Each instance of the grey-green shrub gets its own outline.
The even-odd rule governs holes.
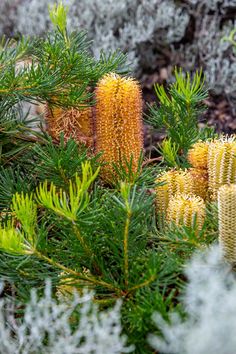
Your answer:
[[[133,352],[134,347],[126,345],[126,338],[121,334],[122,330],[120,322],[120,305],[119,303],[111,310],[99,312],[97,307],[92,301],[92,293],[85,293],[82,295],[75,294],[69,299],[62,298],[59,302],[52,297],[50,282],[47,281],[43,297],[38,296],[36,290],[32,290],[31,299],[24,311],[24,315],[22,319],[16,316],[14,300],[0,299],[0,354],[56,354],[117,354]],[[75,315],[76,311],[79,315],[79,321],[75,326]],[[74,314],[74,321],[71,320]]]
[[[76,0],[64,0],[63,2],[69,6],[69,29],[83,28],[87,30],[90,37],[93,41],[93,50],[95,55],[99,54],[101,50],[107,51],[118,49],[128,52],[130,59],[136,68],[141,62],[155,65],[155,57],[152,51],[157,47],[180,41],[184,34],[189,20],[189,16],[187,12],[183,7],[179,6],[172,0],[124,0],[120,1],[104,0],[84,0],[80,1]],[[17,8],[15,24],[18,31],[25,34],[42,34],[49,26],[49,18],[47,14],[47,9],[48,5],[52,4],[54,0],[23,0],[21,4]]]
[[[156,324],[162,332],[163,336],[150,335],[149,340],[153,347],[162,353],[175,354],[231,354],[235,353],[236,343],[236,338],[235,334],[236,326],[236,281],[235,276],[228,264],[224,263],[222,255],[222,250],[218,246],[214,246],[209,249],[196,255],[191,262],[186,268],[186,274],[189,280],[184,297],[184,303],[187,315],[183,320],[178,313],[172,313],[168,322],[163,319],[160,315],[156,314],[154,317]]]

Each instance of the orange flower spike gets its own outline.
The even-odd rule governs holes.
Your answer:
[[[188,173],[189,173],[192,179],[193,184],[193,188],[192,193],[198,196],[199,196],[205,200],[207,199],[208,195],[208,175],[207,170],[199,168],[192,168],[188,169]]]
[[[96,122],[95,126],[96,134],[96,152],[103,152],[101,160],[107,164],[101,169],[101,175],[107,182],[111,181],[114,171],[112,164],[121,165],[126,169],[126,162],[128,163],[132,160],[132,171],[137,171],[138,163],[143,147],[143,136],[142,113],[142,103],[141,90],[138,82],[131,78],[125,78],[113,73],[111,73],[104,76],[99,82],[96,89]]]
[[[90,107],[79,109],[72,108],[67,110],[56,106],[52,107],[46,106],[45,116],[47,124],[47,128],[49,133],[53,139],[58,140],[60,139],[60,134],[64,133],[65,140],[67,140],[71,137],[79,143],[84,143],[88,146],[92,146],[93,142],[92,115],[92,108]]]
[[[207,160],[209,143],[208,142],[198,141],[198,142],[194,144],[190,150],[188,152],[188,160],[191,165],[195,168],[202,169],[207,169]]]

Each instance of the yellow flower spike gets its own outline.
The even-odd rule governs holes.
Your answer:
[[[218,193],[218,210],[219,232],[219,242],[224,254],[225,258],[230,262],[236,262],[236,187],[235,183],[230,185],[225,185],[220,187]]]
[[[156,209],[158,214],[164,216],[168,207],[169,201],[172,196],[178,193],[192,193],[194,188],[193,184],[193,180],[191,176],[188,171],[178,170],[171,170],[166,172],[157,178],[156,183],[162,183],[164,184],[156,187]]]
[[[189,173],[192,179],[193,184],[193,188],[192,193],[198,196],[199,196],[205,200],[207,199],[208,195],[208,175],[207,170],[199,168],[192,168],[188,169],[188,173]]]
[[[96,153],[103,152],[101,159],[105,164],[102,168],[101,175],[105,181],[110,182],[115,172],[112,165],[115,164],[122,167],[127,171],[127,165],[132,161],[131,168],[133,172],[137,171],[140,155],[143,149],[142,103],[141,91],[139,83],[131,78],[125,78],[113,73],[104,76],[99,82],[96,89],[96,121],[95,125],[96,135]]]
[[[200,231],[202,228],[204,223],[206,212],[205,204],[202,198],[191,194],[177,194],[170,199],[169,205],[167,211],[167,221],[171,223],[172,222],[179,226],[183,225],[187,227],[194,227],[195,225],[197,231]]]
[[[64,137],[66,141],[71,137],[79,143],[83,143],[89,146],[93,146],[93,138],[92,115],[92,108],[90,107],[84,108],[80,110],[73,108],[67,110],[60,107],[54,107],[46,105],[45,113],[45,117],[47,125],[47,129],[52,138],[56,140],[60,140],[60,134],[64,132]]]
[[[236,142],[233,137],[228,137],[230,138],[225,138],[213,141],[209,144],[208,157],[208,167],[209,185],[209,189],[211,194],[211,198],[216,201],[217,197],[217,193],[221,185],[227,184],[236,183]]]
[[[207,160],[209,143],[208,142],[198,141],[199,142],[195,143],[189,151],[188,154],[188,160],[191,165],[195,168],[202,169],[207,169]]]

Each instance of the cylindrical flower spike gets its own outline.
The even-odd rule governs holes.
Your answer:
[[[224,254],[225,258],[230,262],[236,262],[236,187],[235,183],[230,185],[225,185],[220,187],[218,193],[218,210],[219,232],[219,242]]]
[[[96,137],[96,152],[103,152],[101,159],[105,164],[101,171],[101,177],[109,183],[115,174],[113,164],[120,166],[127,171],[129,163],[131,170],[136,173],[141,153],[143,149],[143,136],[142,113],[142,103],[141,90],[138,82],[131,78],[125,78],[113,73],[104,76],[99,82],[96,89],[96,121],[95,125]]]
[[[192,179],[193,187],[192,193],[198,196],[199,196],[205,200],[207,199],[208,195],[208,175],[207,170],[199,168],[191,168],[189,169],[188,170],[188,174],[189,173]]]
[[[158,214],[164,216],[168,207],[169,201],[172,196],[178,193],[193,193],[193,187],[194,189],[193,180],[191,176],[187,171],[179,170],[171,170],[166,172],[157,178],[156,183],[164,183],[161,185],[156,187],[156,209]]]
[[[74,108],[66,109],[59,107],[46,105],[45,113],[45,117],[47,125],[47,129],[52,138],[58,141],[60,138],[60,134],[63,133],[66,142],[70,137],[79,143],[83,143],[89,146],[93,146],[93,138],[92,115],[92,107],[87,107],[79,110]]]
[[[208,167],[209,185],[209,189],[211,194],[211,198],[216,201],[217,197],[217,193],[221,185],[227,184],[236,183],[236,142],[233,137],[224,139],[216,140],[209,144],[208,155]]]
[[[198,141],[199,142],[195,143],[189,151],[188,154],[188,160],[191,165],[195,168],[202,169],[207,169],[207,165],[208,151],[209,144],[208,142]]]
[[[177,194],[171,198],[167,211],[167,221],[171,223],[172,222],[179,226],[183,225],[189,227],[196,227],[196,232],[202,230],[205,218],[206,212],[205,204],[202,198],[189,194]]]

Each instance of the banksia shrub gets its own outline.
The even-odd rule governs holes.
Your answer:
[[[192,193],[198,196],[199,196],[205,200],[207,199],[208,195],[208,175],[207,170],[199,168],[191,168],[189,169],[188,170],[188,174],[189,173],[192,179],[193,187]]]
[[[164,183],[161,185],[156,187],[156,205],[157,213],[164,215],[168,207],[169,202],[171,197],[178,193],[193,193],[193,180],[191,176],[187,171],[179,170],[171,170],[166,172],[156,179],[156,183]]]
[[[209,144],[208,142],[198,141],[198,142],[194,144],[188,152],[188,160],[191,165],[195,168],[202,169],[207,169],[208,150]]]
[[[83,143],[89,146],[93,146],[93,138],[92,115],[92,108],[88,107],[83,109],[76,109],[72,108],[68,109],[64,109],[60,107],[49,107],[47,104],[45,111],[45,117],[47,125],[47,129],[50,136],[51,135],[53,139],[58,141],[60,138],[60,134],[63,133],[66,141],[71,137],[79,143]]]
[[[220,187],[218,193],[218,209],[219,231],[219,242],[222,249],[225,257],[228,261],[232,262],[236,262],[236,185],[232,184],[230,185],[225,185]]]
[[[167,211],[167,221],[171,223],[172,222],[179,226],[183,225],[189,227],[196,227],[196,230],[200,231],[202,228],[204,223],[206,211],[205,204],[202,198],[195,196],[191,194],[179,194],[172,197],[169,204]]]
[[[127,171],[129,165],[132,172],[137,172],[138,164],[143,147],[142,116],[142,105],[141,90],[138,82],[131,78],[125,78],[113,73],[104,76],[99,82],[96,89],[96,121],[95,125],[96,135],[96,152],[103,152],[101,160],[105,163],[101,171],[102,178],[108,182],[111,181],[115,173],[113,164],[121,166]]]
[[[236,183],[236,141],[232,138],[228,138],[224,139],[216,140],[209,144],[208,155],[208,167],[209,189],[211,194],[211,198],[216,201],[217,197],[217,193],[221,185],[227,184]]]

